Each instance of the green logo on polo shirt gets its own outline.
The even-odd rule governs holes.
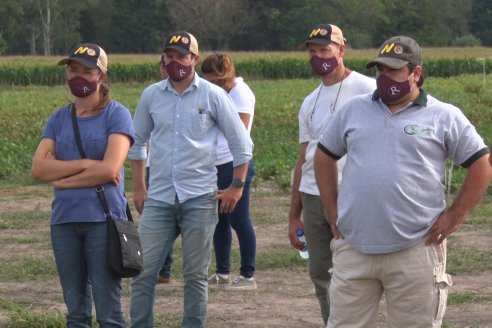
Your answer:
[[[428,137],[426,136],[430,136],[431,130],[432,129],[424,128],[423,128],[415,124],[411,124],[404,127],[404,132],[409,135],[414,135]]]

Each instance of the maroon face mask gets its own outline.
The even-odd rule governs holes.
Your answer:
[[[338,61],[335,57],[327,58],[328,59],[321,58],[315,55],[311,57],[310,62],[311,66],[313,70],[317,75],[324,76],[329,74],[335,70],[335,69],[338,65]]]
[[[175,82],[179,82],[183,80],[189,76],[192,72],[192,66],[185,66],[175,61],[171,61],[170,63],[165,66],[167,72],[170,79]]]
[[[77,76],[67,81],[72,94],[77,97],[81,98],[86,97],[93,93],[97,90],[97,85],[98,87],[97,81],[90,82],[81,76]]]
[[[376,80],[378,92],[381,98],[385,102],[393,102],[398,100],[404,97],[409,94],[411,90],[410,85],[408,80],[403,81],[399,82],[392,79],[384,75],[379,75]]]

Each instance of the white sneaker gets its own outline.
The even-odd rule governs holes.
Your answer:
[[[231,284],[227,285],[224,285],[224,289],[229,291],[244,290],[255,290],[257,289],[257,285],[255,280],[254,277],[248,278],[245,277],[241,275],[235,277]]]
[[[211,288],[222,288],[231,284],[231,280],[229,275],[215,273],[209,278],[208,279],[208,287]]]

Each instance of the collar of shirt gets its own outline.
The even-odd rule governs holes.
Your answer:
[[[421,88],[419,88],[420,92],[419,96],[409,105],[411,106],[415,105],[422,106],[426,106],[427,104],[427,96],[428,94]],[[378,101],[380,98],[380,96],[378,90],[376,89],[373,94],[372,96],[372,100],[374,101]]]
[[[159,87],[163,90],[167,90],[176,94],[178,94],[176,90],[172,84],[169,78],[168,78],[164,80],[163,80],[158,83]],[[184,93],[188,92],[189,91],[194,87],[198,88],[201,82],[202,84],[203,82],[199,77],[198,79],[198,75],[195,71],[194,73],[194,77],[190,84],[187,88]]]

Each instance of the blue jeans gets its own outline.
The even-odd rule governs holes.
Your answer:
[[[169,204],[151,199],[146,200],[139,227],[140,236],[144,259],[144,271],[137,277],[133,279],[131,287],[131,314],[132,328],[153,328],[153,307],[155,296],[155,286],[158,273],[162,267],[167,255],[179,233],[181,232],[184,286],[184,312],[181,327],[204,327],[205,323],[208,298],[207,276],[210,259],[213,234],[217,221],[217,201],[213,199],[216,193],[211,193],[180,203],[176,200],[175,204]]]
[[[232,237],[231,227],[235,230],[238,239],[240,252],[241,261],[240,274],[247,278],[254,277],[256,252],[256,238],[254,229],[251,221],[249,207],[250,188],[255,172],[255,168],[252,159],[249,164],[247,175],[242,196],[232,213],[226,214],[220,213],[218,223],[214,235],[214,246],[216,261],[216,272],[220,274],[230,274],[231,260],[230,262]],[[222,165],[217,166],[218,186],[219,190],[223,190],[230,186],[233,179],[233,163],[229,162]]]
[[[165,261],[163,266],[159,273],[159,275],[166,278],[170,278],[171,276],[171,269],[173,260],[172,257],[172,251],[173,253],[172,247],[171,247]],[[150,168],[148,165],[146,168],[146,184],[148,190],[149,184]]]
[[[107,263],[107,225],[105,221],[98,223],[74,223],[55,225],[51,226],[51,240],[65,303],[67,307],[67,327],[92,327],[92,299],[94,299],[97,321],[100,327],[125,327],[120,301],[121,291],[121,280],[111,273]]]
[[[171,272],[173,260],[172,255],[173,251],[172,247],[167,255],[164,263],[163,266],[159,272],[159,275],[165,278],[170,278],[171,276]]]

